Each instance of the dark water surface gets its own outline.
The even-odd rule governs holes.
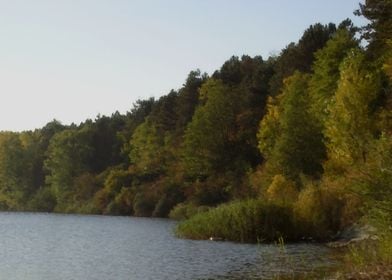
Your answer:
[[[0,213],[0,279],[15,280],[112,280],[208,279],[270,279],[272,275],[286,271],[309,271],[334,265],[330,251],[323,246],[311,244],[286,245],[284,249],[274,245],[261,245],[239,244],[227,242],[195,241],[178,239],[173,236],[174,221],[163,219],[156,219],[121,217],[71,215],[17,213]]]

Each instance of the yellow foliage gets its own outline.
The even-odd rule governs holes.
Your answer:
[[[272,150],[278,137],[280,133],[280,115],[281,113],[279,108],[279,104],[282,98],[282,94],[275,99],[271,97],[268,97],[267,106],[267,112],[260,123],[259,130],[257,135],[258,141],[258,148],[265,158],[268,158],[272,152]]]
[[[391,80],[392,80],[392,40],[390,40],[388,41],[389,51],[387,55],[386,61],[383,66],[383,68],[384,70]]]
[[[320,192],[313,186],[309,186],[302,190],[299,195],[298,199],[294,206],[294,212],[297,220],[299,220],[303,223],[309,224],[313,224],[313,221],[317,220],[317,216],[321,214],[320,204],[321,201],[320,196]]]
[[[275,202],[279,204],[290,204],[294,202],[297,198],[298,196],[298,192],[294,182],[285,178],[283,175],[279,174],[274,176],[272,182],[268,188],[266,192],[268,199],[269,200]]]

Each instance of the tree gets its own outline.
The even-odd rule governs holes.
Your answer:
[[[202,178],[216,172],[231,169],[236,165],[236,157],[239,156],[238,151],[238,142],[236,126],[236,116],[238,112],[242,107],[241,95],[232,88],[223,84],[220,80],[209,79],[203,86],[200,95],[204,100],[205,104],[197,108],[192,120],[187,127],[184,138],[184,159],[186,168],[188,173],[193,176]]]
[[[85,128],[79,130],[75,129],[68,129],[54,135],[50,142],[47,153],[47,158],[44,164],[48,174],[46,177],[46,184],[51,187],[57,200],[57,202],[60,208],[67,206],[68,200],[74,184],[74,179],[85,172],[91,171],[87,163],[91,162],[91,158],[93,150],[91,146],[91,130],[90,132],[86,126]]]
[[[259,152],[260,151],[264,158],[268,160],[271,156],[273,152],[276,143],[281,133],[281,128],[280,121],[281,115],[280,100],[282,99],[282,95],[280,95],[275,98],[269,97],[267,105],[267,112],[262,119],[260,123],[257,135]]]
[[[362,35],[364,39],[368,40],[369,44],[369,48],[370,52],[368,52],[374,59],[384,54],[385,50],[387,47],[387,43],[392,37],[392,0],[366,0],[364,4],[360,3],[359,8],[355,13],[356,15],[363,16],[370,22],[362,28]]]
[[[16,210],[22,205],[27,185],[26,183],[27,177],[24,172],[27,168],[27,163],[22,143],[17,133],[7,132],[2,132],[0,135],[0,209],[7,210],[11,209]]]
[[[330,115],[326,122],[326,134],[328,141],[327,145],[329,161],[339,167],[345,167],[366,162],[367,155],[374,137],[374,111],[372,111],[370,105],[375,100],[380,91],[380,72],[376,69],[369,69],[368,63],[365,59],[365,54],[359,48],[351,51],[343,63],[340,69],[340,78],[334,100],[330,106]]]
[[[284,79],[292,75],[295,71],[310,72],[314,59],[314,55],[317,50],[321,49],[336,31],[336,26],[333,24],[324,25],[317,23],[306,29],[298,43],[290,43],[286,48],[282,50],[279,56],[275,59],[274,68],[274,75],[270,81],[270,91],[272,95],[277,95],[282,88]]]
[[[122,130],[120,130],[117,134],[118,139],[122,142],[121,154],[125,159],[129,159],[129,155],[131,147],[129,145],[131,137],[133,133],[138,126],[143,123],[150,113],[155,102],[154,98],[151,98],[147,100],[138,100],[133,104],[133,108],[126,114],[126,121],[124,126]],[[129,162],[125,162],[125,164],[129,164]]]
[[[185,83],[178,93],[178,97],[176,103],[177,123],[176,124],[178,133],[182,135],[187,125],[191,120],[193,115],[196,108],[199,103],[199,92],[200,88],[207,78],[207,73],[201,74],[200,70],[196,70],[189,73]]]
[[[358,47],[358,42],[354,37],[354,33],[345,28],[340,28],[327,43],[325,47],[316,52],[315,57],[316,59],[313,66],[313,70],[314,72],[309,83],[309,87],[311,100],[311,108],[312,116],[323,131],[325,121],[328,114],[328,108],[336,91],[340,75],[339,66],[352,48]]]
[[[153,123],[149,117],[145,122],[138,126],[135,130],[130,141],[130,145],[131,149],[129,155],[131,164],[135,166],[139,173],[152,174],[157,174],[165,170],[164,151],[164,138],[158,135],[158,131],[154,123]]]
[[[257,145],[257,139],[256,135],[259,121],[265,113],[265,107],[267,102],[267,98],[269,94],[269,81],[273,73],[273,63],[270,61],[264,61],[261,56],[251,57],[244,54],[240,59],[234,56],[223,65],[220,70],[215,72],[213,77],[222,81],[226,85],[236,92],[237,96],[232,97],[241,102],[238,103],[239,107],[236,113],[236,117],[235,124],[237,128],[237,141],[243,143],[242,150],[236,151],[242,154],[242,157],[252,166],[259,164],[262,160],[258,152]]]
[[[309,75],[303,74],[297,72],[285,81],[282,103],[283,111],[281,121],[282,134],[276,144],[276,159],[283,170],[283,174],[288,176],[288,178],[297,179],[299,174],[303,173],[307,175],[319,176],[322,171],[321,163],[325,157],[325,152],[320,140],[322,136],[320,132],[316,128],[309,112],[309,96],[308,91]]]
[[[91,131],[91,144],[93,151],[89,165],[94,173],[100,173],[109,167],[121,164],[125,161],[121,155],[122,142],[117,134],[124,128],[126,120],[124,116],[117,112],[108,117],[106,116],[98,116],[93,123],[85,123],[81,125],[79,129],[83,129],[84,126]]]
[[[298,180],[301,173],[318,177],[322,171],[321,163],[325,157],[325,151],[320,139],[322,135],[316,128],[310,116],[309,109],[309,98],[308,91],[309,75],[298,72],[295,72],[292,76],[286,79],[278,107],[275,105],[269,105],[269,111],[262,121],[258,135],[259,139],[259,147],[265,155],[270,166],[272,166],[285,177],[292,180]]]
[[[19,136],[23,149],[23,156],[25,163],[23,168],[24,187],[24,203],[27,203],[27,200],[36,192],[42,187],[44,186],[44,179],[43,164],[45,156],[45,150],[42,141],[46,141],[42,137],[41,130],[37,130],[33,132],[31,131],[26,131],[19,134]]]
[[[157,131],[163,138],[166,133],[171,132],[175,130],[177,120],[176,105],[178,94],[176,91],[172,90],[169,94],[162,96],[158,101],[154,103],[151,113],[149,115],[150,121],[154,124]]]

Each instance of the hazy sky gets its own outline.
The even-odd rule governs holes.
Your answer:
[[[109,115],[115,111],[126,112],[138,98],[158,97],[180,87],[190,71],[197,68],[209,73],[219,68],[223,62],[233,55],[261,55],[265,58],[272,54],[276,54],[291,41],[297,41],[308,26],[316,22],[326,23],[333,22],[337,23],[348,17],[358,24],[362,24],[363,20],[353,16],[352,12],[358,7],[358,0],[153,0],[0,0],[0,130],[23,130],[41,127],[54,118],[65,124],[78,123],[88,118],[94,119],[98,113]]]

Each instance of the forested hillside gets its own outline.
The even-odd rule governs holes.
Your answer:
[[[246,56],[232,57],[210,76],[197,70],[190,72],[182,87],[156,99],[138,100],[127,114],[114,113],[110,116],[100,116],[77,125],[63,125],[57,121],[50,122],[44,128],[19,133],[0,132],[0,210],[11,210],[167,217],[172,209],[171,217],[187,217],[229,201],[245,201],[249,207],[254,207],[252,200],[261,201],[274,221],[289,215],[290,225],[302,229],[293,236],[311,235],[317,238],[324,238],[357,221],[365,215],[375,217],[386,224],[391,223],[392,199],[392,0],[369,0],[355,13],[368,19],[369,25],[361,28],[354,26],[349,19],[337,24],[315,24],[306,29],[298,42],[290,43],[278,55],[267,58]],[[251,235],[240,240],[253,240]]]

